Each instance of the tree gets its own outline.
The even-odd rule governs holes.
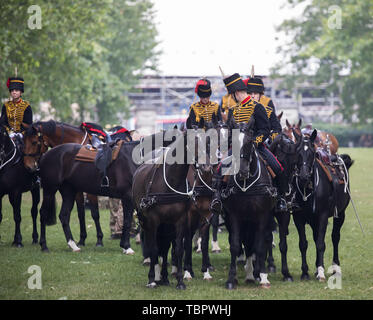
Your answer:
[[[282,63],[275,66],[274,73],[280,74],[290,67],[290,75],[287,80],[291,79],[288,83],[293,86],[297,82],[305,79],[312,80],[315,84],[328,83],[328,90],[337,93],[343,102],[340,109],[346,121],[351,121],[354,113],[358,116],[361,123],[373,118],[373,25],[372,21],[373,13],[373,0],[287,0],[288,4],[294,8],[300,5],[304,5],[303,14],[298,18],[286,20],[281,24],[280,29],[290,40],[278,50],[286,57]]]
[[[157,44],[155,40],[156,31],[152,18],[152,5],[149,0],[81,0],[37,1],[25,0],[21,1],[9,0],[0,4],[0,16],[2,27],[0,34],[0,74],[10,76],[17,65],[20,75],[25,78],[25,95],[36,109],[39,101],[50,101],[56,112],[56,117],[69,122],[73,121],[70,106],[73,102],[79,103],[81,116],[86,112],[97,115],[102,125],[114,120],[117,111],[125,112],[130,105],[123,93],[134,85],[138,76],[148,64],[154,69],[157,55],[154,49]],[[28,24],[33,15],[27,11],[33,5],[39,6],[41,13],[41,29],[31,29]],[[2,97],[6,97],[7,92],[4,84],[1,88]]]

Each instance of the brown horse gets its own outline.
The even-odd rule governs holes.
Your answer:
[[[82,126],[78,127],[68,124],[51,120],[46,122],[42,121],[34,123],[31,126],[25,125],[28,129],[24,138],[24,162],[26,167],[31,168],[38,168],[35,165],[35,161],[37,162],[42,154],[46,152],[50,148],[66,143],[78,143],[82,145],[91,143],[92,134]],[[91,214],[96,226],[97,241],[95,246],[103,246],[103,233],[100,224],[99,218],[98,199],[96,195],[87,194],[87,198],[90,204]],[[78,245],[84,246],[87,235],[85,219],[84,196],[82,192],[79,192],[76,197],[76,201],[79,221],[80,223],[80,238]],[[131,141],[130,133],[128,133],[128,137],[123,138],[127,141]]]
[[[337,138],[332,134],[328,132],[317,130],[317,136],[314,143],[315,143],[316,148],[320,148],[322,150],[326,151],[331,154],[335,155],[338,151],[339,145]],[[303,129],[301,130],[302,123],[302,119],[300,119],[297,124],[291,125],[286,119],[286,126],[283,130],[284,133],[295,142],[295,139],[292,130],[295,129],[299,136],[302,132],[306,134],[311,135],[312,131],[312,126],[308,125]]]

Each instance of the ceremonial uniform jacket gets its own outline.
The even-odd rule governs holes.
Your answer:
[[[1,118],[3,118],[6,125],[9,131],[17,132],[17,133],[21,132],[25,129],[22,126],[22,122],[29,124],[32,124],[33,118],[32,109],[28,101],[21,99],[16,103],[12,102],[14,101],[9,101],[4,104],[2,108],[1,114]]]
[[[221,100],[221,108],[222,112],[228,114],[229,109],[233,107],[237,104],[234,100],[230,94],[227,94],[223,96]]]
[[[266,111],[263,105],[255,101],[248,96],[247,98],[233,108],[233,115],[236,123],[244,122],[248,122],[251,118],[253,116],[255,120],[254,129],[254,142],[258,145],[262,144],[268,137],[270,133],[270,125]]]
[[[212,114],[213,116],[214,112],[217,117],[219,112],[220,112],[218,103],[211,101],[210,100],[207,104],[203,104],[199,101],[191,105],[190,107],[189,114],[193,108],[196,117],[196,121],[199,122],[201,118],[204,118],[205,123],[206,122],[210,122],[212,119]]]
[[[260,104],[262,104],[266,111],[270,124],[270,136],[272,140],[273,141],[278,134],[282,132],[282,128],[280,122],[276,116],[275,107],[271,98],[262,95],[259,101]]]

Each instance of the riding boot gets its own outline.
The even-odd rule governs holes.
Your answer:
[[[221,175],[217,174],[213,176],[213,178],[212,185],[215,190],[210,206],[210,211],[215,214],[218,215],[222,212],[221,190],[221,189],[223,177]]]
[[[288,186],[287,180],[285,175],[282,172],[276,176],[276,181],[278,192],[277,200],[276,205],[276,211],[279,212],[285,212],[288,210],[286,198],[285,194],[286,194]]]

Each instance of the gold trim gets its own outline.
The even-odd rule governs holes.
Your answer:
[[[243,78],[240,77],[236,79],[227,84],[226,83],[226,87],[227,87],[238,81],[239,80]]]
[[[10,82],[15,82],[24,83],[24,81],[20,80],[10,80]]]
[[[252,85],[261,86],[262,88],[263,85],[262,84],[252,83],[248,83],[248,85]]]

